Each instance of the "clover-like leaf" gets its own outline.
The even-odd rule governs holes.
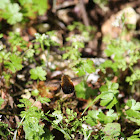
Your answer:
[[[89,59],[88,60],[87,59],[85,63],[83,63],[83,66],[86,72],[90,73],[95,72],[95,69],[93,65],[93,61]]]
[[[22,19],[22,13],[19,12],[20,8],[18,4],[16,3],[13,4],[11,3],[9,4],[5,7],[5,11],[4,11],[2,16],[4,16],[2,17],[8,20],[6,21],[10,24],[14,24],[21,21]]]
[[[31,78],[34,80],[40,79],[41,80],[46,80],[46,77],[45,77],[47,73],[46,72],[46,71],[41,68],[43,67],[37,67],[35,68],[30,70]]]
[[[22,65],[22,58],[14,54],[13,53],[10,57],[10,61],[7,61],[4,63],[6,68],[8,68],[14,73],[19,70],[21,70],[23,66]]]
[[[132,121],[138,123],[136,124],[140,125],[140,102],[137,102],[133,99],[129,100],[128,99],[127,105],[128,107],[129,105],[130,109],[126,110],[127,118]]]
[[[140,110],[140,102],[137,102],[133,99],[132,99],[128,101],[127,104],[130,108],[131,107],[132,110]]]
[[[127,116],[130,117],[138,119],[140,119],[140,112],[130,109],[126,111]]]
[[[117,114],[113,112],[115,111],[111,109],[107,112],[107,115],[106,115],[102,112],[100,112],[98,116],[99,120],[105,123],[105,124],[113,122],[117,117]]]
[[[86,122],[92,126],[96,125],[98,123],[97,119],[98,121],[98,116],[101,111],[100,109],[98,110],[89,110],[88,113],[87,117]]]
[[[102,88],[98,89],[101,91],[100,98],[102,99],[100,103],[102,106],[106,106],[107,109],[111,109],[118,101],[117,100],[116,95],[118,92],[118,90],[117,90],[119,86],[118,83],[114,83],[107,81],[107,84],[100,87]]]
[[[106,105],[113,100],[114,95],[111,93],[109,93],[104,95],[100,98],[102,99],[100,103],[103,107],[104,106]]]

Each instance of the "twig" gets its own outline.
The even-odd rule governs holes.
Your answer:
[[[78,1],[80,2],[81,11],[82,13],[82,17],[83,21],[86,26],[90,26],[87,14],[84,4],[84,1],[82,0]],[[91,49],[94,45],[93,41],[89,41],[88,45]]]
[[[64,3],[57,6],[56,4],[55,9],[56,11],[59,10],[68,8],[72,6],[74,6],[79,2],[77,1],[64,1],[66,2],[62,2]]]
[[[14,115],[19,116],[18,114],[9,113],[0,111],[0,114],[5,115],[14,116],[16,116]]]
[[[90,25],[89,22],[86,11],[83,0],[78,1],[80,2],[80,5],[82,14],[82,18],[85,25],[88,26]]]

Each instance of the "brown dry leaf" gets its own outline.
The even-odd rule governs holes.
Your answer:
[[[39,89],[39,93],[42,97],[53,98],[54,97],[54,93],[58,92],[60,89],[60,85],[58,84],[52,84],[54,83],[50,84],[52,83],[48,84],[50,83],[46,84],[42,81],[40,82],[39,83],[37,86],[38,91]]]
[[[1,106],[0,110],[4,109],[8,102],[8,98],[6,94],[2,89],[0,92],[1,92],[1,96],[3,100],[4,98],[4,101],[2,105]]]
[[[32,98],[28,99],[33,103],[34,105],[35,106],[39,108],[37,109],[42,109],[42,105],[40,101],[36,101]],[[35,103],[36,104],[34,104],[34,103]]]

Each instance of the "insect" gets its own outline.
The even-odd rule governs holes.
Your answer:
[[[68,75],[64,75],[61,77],[61,81],[55,82],[51,82],[45,83],[41,81],[38,85],[38,90],[40,91],[40,95],[43,97],[46,97],[53,98],[54,93],[58,93],[62,87],[62,91],[66,94],[69,94],[73,92],[74,90],[74,85],[71,79]],[[77,81],[80,79],[76,77],[77,78],[73,78],[73,81]],[[45,89],[47,88],[48,90]]]
[[[74,86],[72,81],[68,75],[63,75],[61,79],[61,85],[62,89],[65,94],[69,94],[73,92],[74,90]]]

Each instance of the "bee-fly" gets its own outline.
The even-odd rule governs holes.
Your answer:
[[[74,86],[72,82],[72,81],[68,75],[63,75],[61,79],[61,85],[62,89],[65,94],[69,94],[73,92],[74,90]]]

